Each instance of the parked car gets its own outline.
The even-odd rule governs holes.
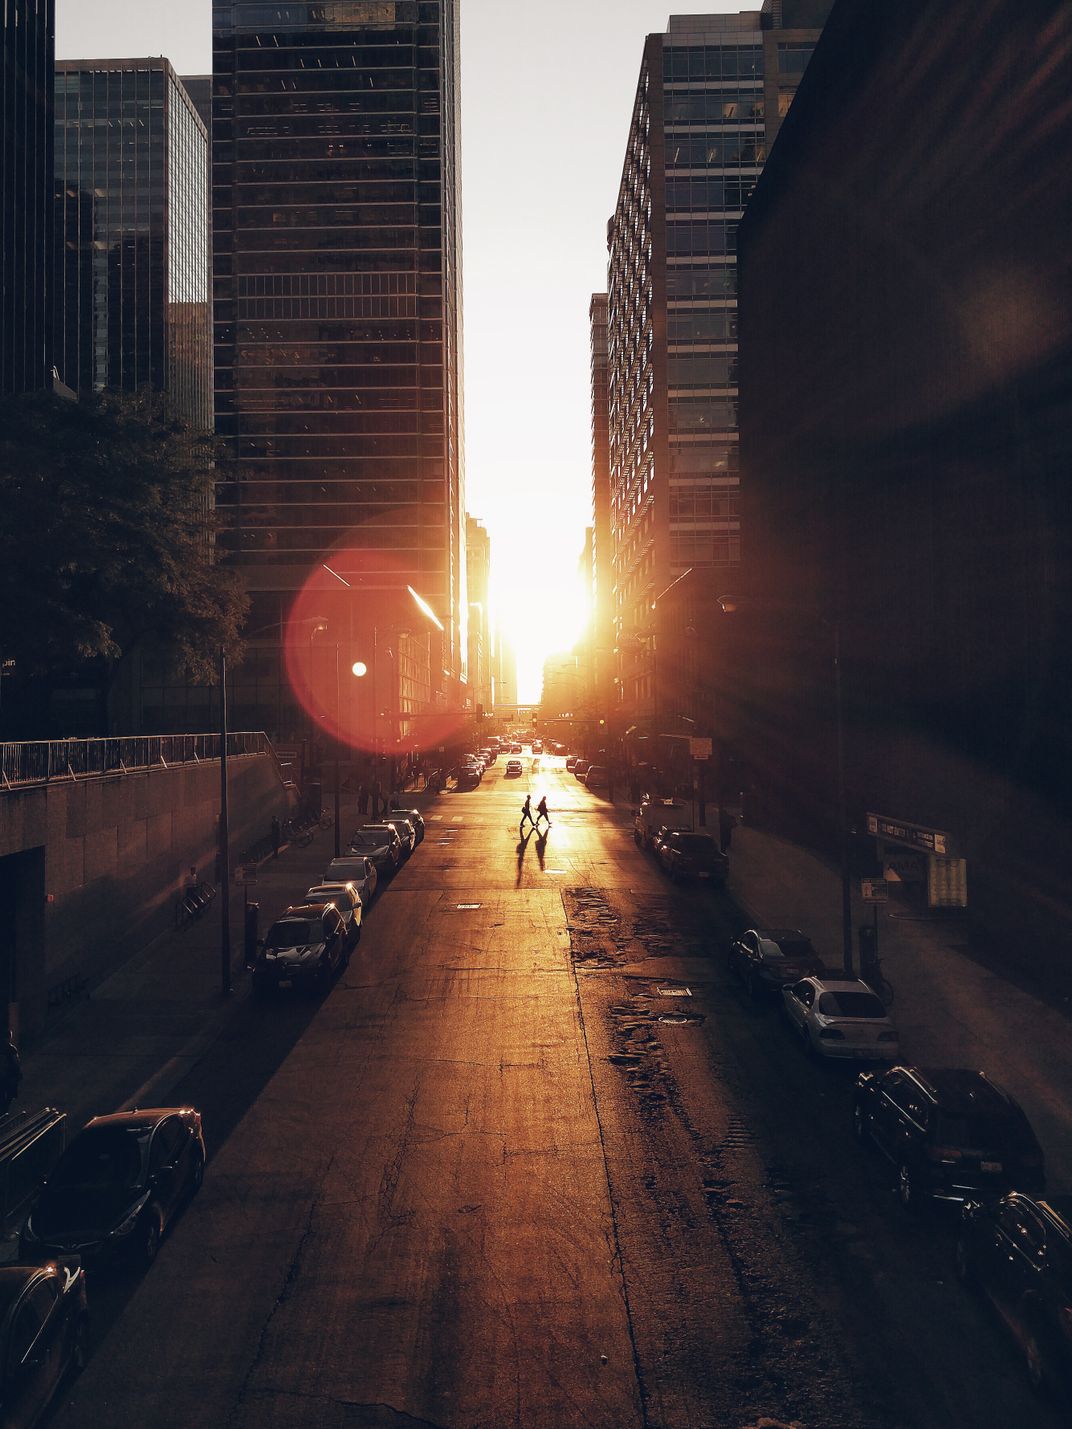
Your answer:
[[[370,857],[380,878],[389,878],[397,869],[402,861],[401,843],[397,831],[386,826],[365,826],[354,831],[350,839],[350,853]]]
[[[393,829],[398,836],[403,860],[408,859],[416,847],[417,841],[415,826],[408,820],[400,817],[396,818],[387,818],[379,824],[364,825],[364,829],[377,831]]]
[[[898,1034],[883,1003],[862,980],[811,976],[783,989],[783,1004],[788,1020],[809,1053],[830,1058],[857,1060],[895,1061],[898,1054]]]
[[[348,943],[352,949],[360,941],[363,922],[363,902],[356,886],[352,881],[312,886],[306,893],[306,901],[311,904],[330,902],[335,907],[343,921]]]
[[[566,756],[565,765],[565,769],[570,772],[574,772],[579,756],[573,755]]]
[[[610,789],[610,777],[609,768],[605,766],[590,764],[581,781],[591,790],[597,790]]]
[[[991,1302],[1022,1352],[1028,1379],[1036,1391],[1050,1391],[1067,1401],[1072,1381],[1072,1194],[1038,1200],[1017,1191],[994,1203],[970,1200],[965,1204],[955,1252],[956,1273],[963,1284],[984,1294]]]
[[[321,987],[347,963],[349,956],[349,943],[343,919],[333,903],[319,902],[290,906],[258,945],[258,956],[253,975],[253,991],[262,996],[282,989]]]
[[[873,1142],[898,1168],[898,1192],[905,1207],[926,1199],[961,1202],[974,1197],[996,1198],[1012,1188],[1040,1194],[1044,1186],[1044,1155],[1024,1112],[1015,1099],[983,1072],[953,1068],[927,1069],[898,1065],[886,1071],[862,1074],[857,1080],[852,1124],[857,1138]]]
[[[405,819],[414,827],[416,838],[416,844],[423,842],[425,835],[425,821],[419,809],[392,808],[388,810],[387,817],[388,822],[393,822],[399,818]]]
[[[575,762],[572,773],[577,780],[583,782],[584,777],[587,773],[589,766],[589,762],[583,759],[579,759]]]
[[[201,1187],[206,1154],[201,1115],[194,1108],[162,1107],[124,1112],[93,1118],[71,1142],[45,1182],[22,1232],[22,1250],[28,1259],[58,1259],[75,1253],[88,1269],[134,1258],[146,1266],[155,1258],[160,1242],[185,1202]]]
[[[776,993],[808,976],[823,976],[826,970],[809,939],[799,930],[777,929],[749,929],[731,943],[728,956],[728,966],[753,997]]]
[[[4,1265],[0,1270],[0,1422],[8,1429],[28,1429],[39,1422],[66,1377],[80,1372],[86,1363],[88,1322],[85,1274],[76,1256],[68,1262],[43,1265]]]
[[[664,827],[653,847],[657,861],[672,881],[701,880],[724,886],[728,876],[729,860],[719,847],[717,841],[708,833],[674,830]]]
[[[350,854],[331,861],[325,869],[321,882],[325,885],[353,882],[362,900],[363,908],[368,909],[378,887],[378,874],[374,862],[365,854]]]
[[[645,799],[634,813],[634,840],[638,847],[652,849],[655,838],[662,829],[683,831],[692,829],[693,819],[692,805],[672,800],[655,800]]]
[[[507,761],[504,773],[504,777],[509,778],[520,777],[523,772],[522,761],[516,758],[512,758]]]

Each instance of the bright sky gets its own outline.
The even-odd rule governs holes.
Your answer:
[[[606,282],[605,227],[615,201],[645,34],[666,29],[670,0],[544,0],[538,5],[502,0],[461,0],[466,432],[466,506],[491,534],[495,614],[517,644],[521,701],[537,699],[545,654],[571,644],[583,622],[584,600],[575,570],[591,515],[588,303]],[[57,0],[57,55],[62,58],[99,58],[164,54],[180,73],[209,73],[211,66],[211,0]],[[708,0],[681,6],[681,14],[759,8],[759,1]]]

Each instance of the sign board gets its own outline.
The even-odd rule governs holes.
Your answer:
[[[712,738],[693,737],[689,739],[691,759],[700,761],[712,758]]]
[[[235,875],[235,881],[239,883],[245,884],[258,881],[258,869],[256,865],[240,865],[237,869]]]
[[[886,903],[888,899],[888,885],[885,879],[861,879],[861,895],[864,903]]]
[[[948,832],[936,830],[895,819],[880,814],[868,812],[866,816],[867,832],[887,842],[900,844],[923,853],[944,856],[952,855],[954,839]]]
[[[933,908],[962,908],[967,906],[968,899],[967,894],[966,860],[957,858],[934,857],[928,860],[928,905]]]
[[[927,860],[923,855],[907,854],[886,854],[883,859],[883,876],[888,882],[921,883],[925,881]]]

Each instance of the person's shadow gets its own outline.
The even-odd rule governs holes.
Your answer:
[[[523,875],[523,865],[529,839],[532,832],[530,828],[529,832],[521,834],[517,847],[517,869],[515,887],[520,887]]]
[[[548,830],[537,831],[536,843],[535,846],[540,869],[543,870],[545,865],[545,857],[548,835]]]

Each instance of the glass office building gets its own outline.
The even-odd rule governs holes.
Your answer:
[[[652,715],[656,706],[651,610],[656,596],[690,568],[724,572],[728,591],[740,560],[737,376],[736,227],[818,36],[831,0],[766,0],[761,13],[671,16],[667,33],[647,36],[616,210],[609,227],[608,335],[610,454],[610,522],[613,547],[616,637],[620,653],[619,700],[626,715]]]
[[[239,562],[252,597],[250,633],[264,632],[240,674],[242,719],[286,726],[287,689],[277,645],[295,592],[329,558],[353,587],[414,588],[431,604],[446,628],[428,675],[440,699],[457,699],[464,665],[465,542],[462,470],[458,128],[458,21],[456,0],[337,0],[333,3],[214,1],[213,185],[217,431],[231,460],[216,499],[227,520],[220,540]]]
[[[55,360],[62,379],[74,390],[165,393],[176,417],[204,431],[212,427],[207,175],[208,145],[206,130],[182,84],[165,59],[60,62],[56,76],[56,149],[58,285]]]
[[[54,52],[54,0],[0,0],[0,272],[0,394],[14,394],[40,390],[50,385],[53,217],[53,143],[52,110]]]

